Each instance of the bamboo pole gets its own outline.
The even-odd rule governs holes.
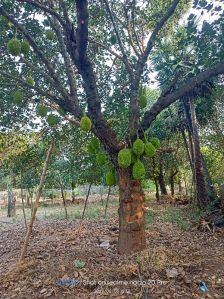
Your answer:
[[[41,192],[43,188],[46,176],[47,170],[54,145],[54,141],[52,141],[48,150],[47,154],[43,168],[42,174],[41,176],[39,185],[36,191],[35,198],[34,206],[32,212],[32,216],[26,233],[23,246],[21,250],[21,254],[19,260],[19,261],[23,261],[24,260],[28,245],[31,234],[37,211],[41,194]]]

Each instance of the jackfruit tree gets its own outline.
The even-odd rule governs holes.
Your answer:
[[[195,90],[205,81],[224,73],[224,58],[210,57],[209,64],[204,64],[197,68],[191,76],[172,80],[151,107],[144,88],[151,85],[153,73],[152,53],[160,50],[160,43],[164,38],[172,35],[180,20],[190,9],[191,3],[185,0],[135,1],[89,1],[85,0],[67,1],[2,0],[0,8],[1,35],[0,40],[1,45],[0,70],[1,81],[0,88],[3,116],[7,115],[7,108],[17,111],[17,116],[26,109],[31,114],[36,112],[51,126],[58,126],[62,120],[70,121],[89,135],[91,143],[88,144],[88,149],[97,155],[99,163],[106,161],[104,154],[110,159],[106,179],[109,185],[115,184],[114,173],[118,182],[120,195],[118,252],[122,254],[142,250],[146,247],[144,220],[144,196],[141,186],[141,180],[146,173],[142,157],[152,156],[159,145],[158,139],[149,132],[150,126],[159,113],[190,92]],[[206,10],[216,15],[216,20],[220,18],[218,1],[208,8],[207,1],[193,1],[194,7],[201,11]],[[220,32],[218,48],[215,42],[211,45],[214,50],[221,51],[220,42],[223,43]],[[96,136],[100,144],[91,140]],[[197,36],[197,27],[191,36]],[[181,47],[190,47],[182,42]],[[18,102],[13,100],[15,94]],[[58,111],[64,111],[63,115]]]

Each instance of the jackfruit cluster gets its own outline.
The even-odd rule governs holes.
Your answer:
[[[34,85],[34,81],[32,77],[33,76],[28,76],[26,79],[26,83],[27,83],[33,86]]]
[[[25,41],[21,42],[21,53],[25,55],[29,54],[30,48],[29,42]]]
[[[139,157],[144,153],[145,147],[144,142],[140,139],[139,138],[134,141],[132,149],[134,154],[138,157]]]
[[[14,92],[13,95],[13,100],[14,104],[19,105],[23,102],[24,97],[22,92],[18,90]]]
[[[151,142],[147,142],[145,145],[145,155],[150,158],[151,157],[153,157],[155,155],[156,149]]]
[[[50,126],[54,126],[58,124],[59,123],[59,119],[56,115],[52,114],[51,114],[50,115],[49,114],[47,118],[47,122]]]
[[[54,38],[55,36],[53,31],[51,30],[47,30],[46,32],[46,36],[48,40],[54,40]]]
[[[29,42],[25,41],[22,41],[22,42],[16,38],[12,38],[7,44],[7,49],[10,54],[14,56],[17,56],[21,54],[27,55],[29,53],[30,49],[30,47]]]
[[[141,85],[139,91],[139,105],[141,109],[144,109],[147,105],[147,101],[146,88]]]
[[[119,151],[118,156],[118,163],[120,167],[124,168],[128,168],[131,164],[132,158],[130,149],[123,149]]]
[[[14,38],[10,40],[7,44],[7,49],[10,54],[14,56],[20,55],[21,51],[21,43],[18,39]]]
[[[146,172],[144,165],[139,159],[133,166],[132,170],[132,174],[134,179],[139,180],[144,179]]]
[[[150,141],[155,148],[158,149],[160,146],[160,140],[156,137],[152,137],[150,140]]]
[[[88,132],[91,130],[92,124],[91,119],[87,116],[83,116],[80,121],[80,127],[83,131]]]
[[[90,154],[97,154],[99,152],[100,148],[100,143],[97,137],[92,137],[87,146],[87,149]]]
[[[104,166],[107,160],[107,156],[106,153],[102,152],[99,152],[96,156],[96,160],[99,166]]]
[[[36,110],[36,114],[41,117],[45,117],[47,115],[48,109],[45,105],[39,104],[38,106],[37,104]]]
[[[107,171],[105,179],[106,179],[106,183],[108,186],[112,186],[116,185],[116,177],[114,171]]]

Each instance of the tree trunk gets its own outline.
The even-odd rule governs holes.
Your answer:
[[[14,194],[12,190],[10,188],[8,191],[8,206],[7,217],[14,217],[16,213],[15,206],[15,202],[16,202]]]
[[[192,98],[190,101],[190,106],[192,122],[193,135],[192,133],[193,143],[194,163],[195,176],[196,184],[196,190],[197,202],[200,207],[204,207],[209,203],[209,199],[208,194],[206,187],[205,180],[203,172],[203,165],[201,155],[199,137],[197,125],[197,121],[196,117],[194,101]]]
[[[156,188],[156,199],[158,203],[160,198],[159,195],[159,189],[158,178],[156,177],[155,176],[154,180]]]
[[[109,185],[108,192],[106,202],[105,211],[104,216],[106,219],[108,205],[109,201],[110,194],[111,190],[111,188]]]
[[[159,164],[159,171],[158,180],[160,188],[161,194],[166,195],[168,194],[165,183],[164,178],[163,170],[162,165],[162,161],[160,161]]]
[[[15,204],[16,200],[15,196],[13,192],[12,186],[12,182],[11,177],[9,177],[9,181],[7,185],[8,193],[8,202],[7,217],[14,217],[16,213]]]
[[[62,198],[63,204],[64,207],[66,220],[68,220],[68,215],[66,205],[66,198],[65,198],[63,185],[60,179],[59,181],[60,189]]]
[[[202,154],[201,155],[202,163],[205,177],[207,185],[207,188],[209,192],[209,196],[211,200],[215,200],[213,199],[217,198],[217,193],[214,187],[211,176],[208,169],[206,162]]]
[[[177,174],[178,172],[178,171],[176,171],[170,175],[170,186],[171,194],[173,197],[175,193],[174,178]]]
[[[174,177],[172,174],[170,177],[170,184],[171,196],[174,196],[175,191],[174,188]]]
[[[119,186],[119,198],[120,202],[119,209],[119,228],[118,251],[119,254],[128,254],[139,251],[145,249],[146,245],[145,232],[144,209],[144,194],[143,194],[140,181],[132,179],[132,175],[131,168],[126,169],[118,168]]]

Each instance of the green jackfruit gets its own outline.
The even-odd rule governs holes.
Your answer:
[[[144,178],[146,173],[144,165],[141,161],[138,160],[133,166],[132,173],[134,179],[139,180],[143,179]]]
[[[89,142],[88,146],[87,144],[87,149],[90,154],[95,154],[99,152],[100,147],[100,143],[97,137],[93,137]]]
[[[34,85],[34,81],[32,77],[30,76],[29,75],[26,79],[26,83],[27,83],[33,86]]]
[[[150,141],[157,150],[160,146],[160,140],[156,137],[152,137],[150,140]]]
[[[30,49],[30,47],[29,42],[25,41],[24,40],[21,44],[21,53],[25,55],[27,55],[29,53]]]
[[[47,107],[41,104],[37,105],[36,109],[36,113],[38,116],[45,117],[47,115],[48,109]]]
[[[147,142],[145,145],[145,153],[147,157],[153,157],[155,154],[156,150],[152,143],[151,142]]]
[[[137,159],[136,155],[134,153],[132,149],[131,151],[131,164],[132,164],[136,163]]]
[[[115,173],[112,171],[108,171],[106,174],[106,184],[109,186],[114,186],[116,184],[116,180]]]
[[[96,155],[96,160],[99,166],[104,166],[107,160],[107,155],[103,152],[101,152]]]
[[[135,155],[139,157],[144,153],[145,146],[144,148],[144,142],[142,140],[138,138],[139,139],[136,139],[134,143],[133,142],[133,146],[132,149]]]
[[[54,38],[55,36],[53,31],[51,30],[47,30],[46,32],[46,36],[48,40],[54,40]]]
[[[130,149],[123,149],[119,151],[118,156],[118,163],[120,167],[125,168],[129,167],[131,164],[131,153]]]
[[[13,93],[13,102],[18,105],[20,105],[22,102],[24,97],[22,92],[21,91],[17,91]]]
[[[7,49],[11,55],[16,56],[20,54],[21,52],[21,43],[18,39],[14,38],[10,40],[7,44]]]
[[[59,123],[59,119],[56,115],[52,114],[50,114],[49,116],[48,114],[47,121],[50,126],[53,126]]]
[[[147,96],[143,94],[143,95],[140,96],[139,101],[139,105],[141,109],[144,109],[147,105]]]
[[[83,131],[87,132],[90,131],[90,130],[92,126],[92,124],[91,119],[87,116],[83,116],[80,121],[80,127]]]

